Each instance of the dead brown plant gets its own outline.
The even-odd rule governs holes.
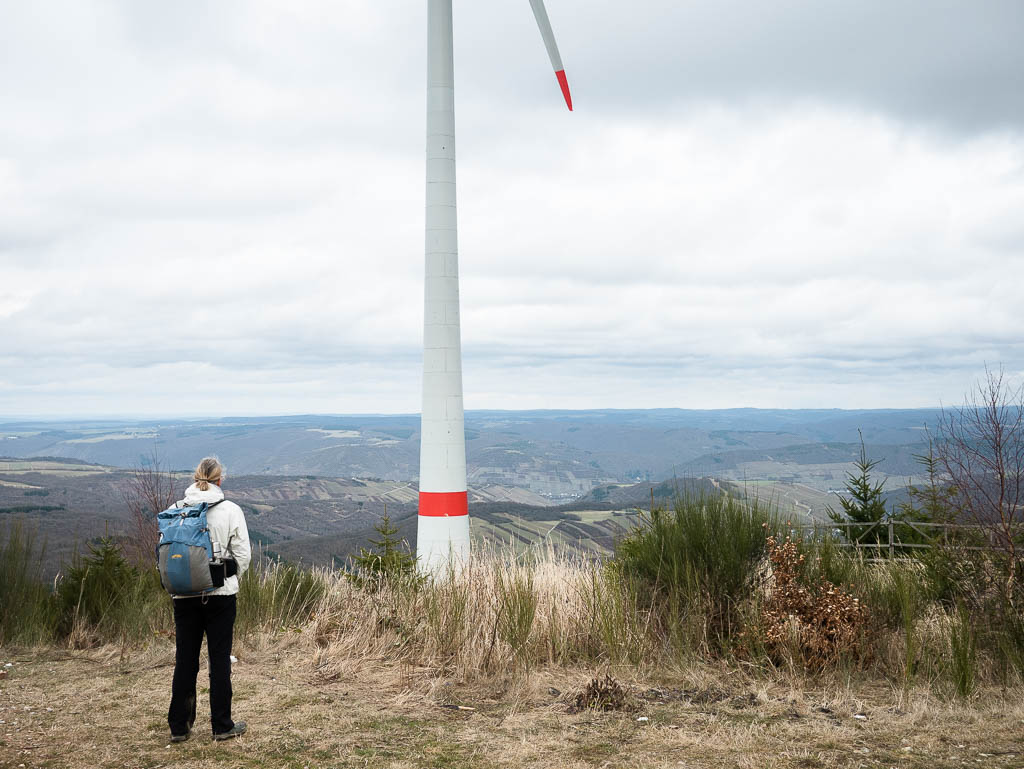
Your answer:
[[[777,653],[795,647],[804,665],[813,669],[820,669],[843,655],[858,656],[867,614],[864,605],[846,590],[823,579],[811,586],[801,584],[799,573],[805,557],[799,551],[799,544],[788,536],[781,542],[774,535],[767,538],[769,561],[771,565],[770,588],[762,612],[765,647]]]
[[[604,677],[596,677],[591,680],[574,699],[574,705],[577,710],[583,710],[588,709],[606,711],[621,711],[631,709],[631,699],[626,689],[607,672]]]

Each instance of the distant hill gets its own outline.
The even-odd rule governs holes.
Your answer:
[[[678,475],[742,477],[749,463],[802,465],[846,462],[857,448],[860,428],[873,456],[886,456],[893,474],[906,472],[910,447],[921,447],[924,426],[935,422],[936,410],[710,410],[657,409],[653,410],[548,411],[470,411],[466,417],[468,476],[470,487],[520,489],[556,502],[580,498],[598,487],[642,481],[658,482]],[[17,457],[46,456],[120,467],[138,466],[156,454],[166,466],[188,469],[205,454],[216,453],[226,464],[230,474],[381,478],[390,481],[415,481],[418,473],[419,415],[306,416],[191,420],[11,422],[0,424],[0,453]],[[757,475],[744,477],[781,476],[759,466]]]
[[[834,507],[860,450],[859,429],[893,504],[907,497],[904,488],[919,470],[914,455],[924,450],[925,426],[935,424],[936,410],[703,410],[659,409],[630,411],[476,411],[467,413],[466,430],[471,512],[481,540],[545,541],[594,553],[606,551],[633,511],[668,501],[678,492],[709,493],[718,487],[757,497],[798,519],[824,519],[828,507]],[[119,494],[129,476],[126,468],[147,466],[156,456],[162,466],[178,468],[183,490],[199,457],[217,454],[228,468],[225,490],[243,506],[255,535],[268,548],[290,558],[328,560],[355,552],[369,537],[385,506],[398,524],[413,528],[418,495],[419,416],[415,415],[307,416],[184,420],[7,422],[0,424],[0,524],[21,517],[33,522],[47,539],[52,563],[66,561],[75,548],[106,531],[127,537],[126,508]]]
[[[378,478],[326,478],[314,476],[229,475],[224,484],[225,494],[244,509],[251,536],[266,549],[289,553],[290,559],[310,561],[309,554],[328,549],[344,558],[366,543],[385,508],[397,522],[412,521],[413,533],[409,535],[414,544],[418,489],[415,483],[382,480]],[[21,520],[47,542],[47,573],[52,576],[92,539],[107,534],[127,539],[133,537],[128,508],[121,496],[130,481],[131,471],[74,460],[33,458],[0,460],[0,542],[10,525]],[[490,510],[528,510],[535,518],[551,507],[549,501],[523,490],[493,486],[469,491],[474,515],[487,515]],[[178,495],[182,494],[191,480],[191,473],[177,473]],[[511,499],[528,500],[534,505],[505,501]],[[324,543],[312,544],[317,538],[324,538]],[[291,542],[306,544],[290,546]]]
[[[669,479],[658,483],[643,482],[634,484],[616,484],[597,487],[577,503],[581,506],[606,506],[612,508],[650,508],[652,501],[657,505],[670,504],[673,499],[682,496],[698,496],[717,493],[721,490],[719,484],[709,478],[691,478]]]

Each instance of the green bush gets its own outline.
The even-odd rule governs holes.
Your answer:
[[[1004,670],[1004,684],[1011,672],[1016,672],[1020,676],[1024,676],[1024,614],[1013,606],[1007,606],[1002,613],[1003,620],[997,634],[996,643]]]
[[[703,611],[711,641],[724,641],[737,630],[739,603],[751,596],[766,552],[766,535],[778,525],[776,515],[756,500],[740,500],[725,494],[677,498],[671,511],[656,508],[642,517],[639,527],[621,542],[616,550],[615,567],[625,576],[639,580],[647,587],[653,600],[660,601],[662,617]]]
[[[639,580],[622,574],[620,569],[592,565],[582,571],[579,593],[584,609],[586,624],[580,647],[589,658],[637,664],[654,656],[645,620],[652,608],[640,604],[641,591],[637,589]],[[650,595],[645,591],[646,604],[650,603]]]
[[[800,579],[803,584],[811,585],[826,581],[836,585],[849,585],[863,579],[865,566],[863,559],[855,551],[843,547],[831,528],[824,525],[798,541],[799,550],[804,559],[800,566]]]
[[[75,643],[87,645],[109,641],[137,640],[150,635],[156,628],[169,626],[171,612],[170,599],[162,589],[156,569],[141,570],[128,563],[120,546],[113,538],[106,537],[88,545],[89,555],[76,556],[71,567],[57,585],[56,598],[59,615],[58,631],[62,637],[74,636]]]
[[[924,568],[931,595],[948,609],[954,607],[958,601],[966,599],[977,590],[983,567],[982,559],[970,551],[938,544],[922,551],[918,557]]]

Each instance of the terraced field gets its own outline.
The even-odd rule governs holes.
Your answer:
[[[550,547],[558,551],[569,551],[592,556],[609,556],[613,553],[615,542],[635,526],[639,515],[634,511],[575,511],[546,519],[528,520],[509,514],[476,515],[471,520],[471,535],[479,545],[511,547],[521,554],[534,547]]]

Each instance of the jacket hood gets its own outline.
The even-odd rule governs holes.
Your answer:
[[[197,483],[193,483],[185,492],[184,503],[191,505],[195,505],[203,502],[212,503],[224,499],[224,494],[221,488],[211,483],[206,491],[199,490]]]

